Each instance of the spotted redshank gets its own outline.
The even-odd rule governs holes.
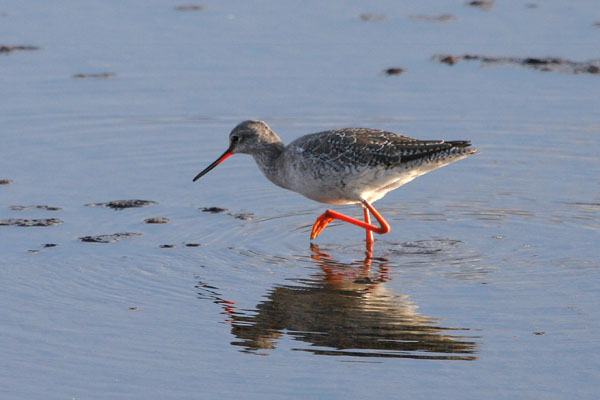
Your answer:
[[[197,180],[235,153],[252,154],[257,165],[269,180],[280,187],[294,191],[318,202],[335,205],[361,204],[364,210],[364,221],[359,220],[329,209],[318,218],[312,228],[311,240],[315,239],[332,220],[337,219],[356,225],[366,230],[367,245],[373,245],[374,233],[385,234],[392,228],[372,204],[387,193],[426,173],[476,153],[477,149],[469,148],[471,141],[419,140],[386,131],[364,128],[348,128],[326,131],[305,135],[285,146],[277,134],[263,121],[248,120],[241,123],[232,130],[229,136],[229,146],[223,154],[193,179]],[[380,226],[371,224],[371,212]]]

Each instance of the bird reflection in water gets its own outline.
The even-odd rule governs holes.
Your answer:
[[[334,260],[315,245],[311,245],[312,261],[320,267],[320,271],[308,279],[297,280],[297,285],[279,285],[270,290],[265,300],[258,304],[255,311],[238,310],[232,302],[222,299],[211,287],[201,283],[197,286],[201,298],[209,298],[222,306],[230,324],[232,333],[236,338],[231,345],[241,346],[245,352],[257,353],[261,350],[276,348],[277,341],[285,332],[296,340],[308,343],[310,347],[294,349],[321,355],[338,356],[403,358],[449,360],[476,360],[477,337],[463,334],[469,329],[443,327],[438,325],[438,320],[417,313],[417,307],[404,296],[390,294],[384,284],[389,278],[385,259],[372,258],[369,251],[363,261],[351,263],[342,263]]]

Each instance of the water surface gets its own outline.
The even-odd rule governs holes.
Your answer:
[[[42,48],[0,54],[2,69],[0,179],[13,182],[0,185],[0,220],[60,220],[53,227],[0,225],[0,352],[0,393],[2,398],[263,398],[301,397],[336,398],[596,398],[599,366],[599,316],[600,149],[597,101],[600,78],[593,74],[574,75],[463,62],[450,66],[431,60],[435,54],[481,54],[496,57],[560,57],[577,61],[598,59],[595,1],[564,2],[498,2],[488,10],[436,1],[419,4],[340,2],[279,3],[207,2],[202,10],[178,11],[173,3],[158,0],[136,4],[62,2],[3,3],[0,7],[2,45],[30,45]],[[302,134],[351,125],[393,130],[422,139],[470,139],[481,153],[420,178],[375,204],[392,225],[392,233],[377,238],[372,259],[365,255],[364,232],[342,223],[332,223],[311,246],[309,228],[326,207],[268,183],[249,157],[236,155],[194,184],[190,180],[226,149],[228,131],[245,118],[264,119],[287,143]],[[155,203],[133,208],[85,206],[120,200],[147,200]],[[455,15],[442,23],[413,16]],[[358,207],[338,207],[341,212],[361,216]],[[91,243],[80,238],[101,236],[109,243]],[[385,76],[384,69],[403,68],[400,75]],[[148,218],[168,218],[168,223],[146,224]],[[216,213],[201,211],[212,206],[227,209]],[[364,20],[363,12],[385,17]]]

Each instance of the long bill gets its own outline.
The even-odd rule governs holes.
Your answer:
[[[197,174],[193,180],[193,182],[194,182],[213,169],[222,162],[234,154],[232,150],[232,147],[230,147],[215,161],[211,164],[205,169],[198,174]]]

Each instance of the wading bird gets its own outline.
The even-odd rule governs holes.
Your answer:
[[[364,210],[364,221],[359,220],[329,209],[318,218],[312,228],[311,240],[315,239],[332,220],[337,219],[365,228],[368,248],[372,248],[374,233],[385,234],[392,228],[372,204],[389,192],[426,173],[476,153],[476,149],[470,148],[470,141],[419,140],[386,131],[364,128],[348,128],[326,131],[305,135],[285,146],[279,137],[265,122],[251,120],[240,123],[229,134],[229,146],[223,154],[193,179],[197,180],[235,153],[250,154],[265,176],[273,183],[283,188],[294,191],[318,202],[335,205],[361,204]],[[380,226],[371,224],[371,212]]]

